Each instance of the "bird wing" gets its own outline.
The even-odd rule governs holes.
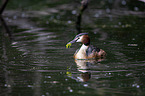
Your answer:
[[[101,50],[99,48],[95,47],[92,45],[90,45],[86,51],[87,56],[88,56],[93,53],[99,52]]]

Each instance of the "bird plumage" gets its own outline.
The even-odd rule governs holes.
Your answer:
[[[70,47],[71,44],[75,42],[82,42],[83,43],[81,47],[82,48],[80,48],[75,52],[74,57],[76,59],[95,59],[103,57],[106,55],[106,52],[103,50],[93,46],[93,45],[90,44],[90,39],[88,35],[88,33],[81,33],[79,34],[71,41],[66,45],[66,47]]]

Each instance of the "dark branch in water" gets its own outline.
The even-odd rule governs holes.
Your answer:
[[[0,16],[2,14],[9,0],[5,0],[5,1],[2,5],[0,9]]]
[[[13,38],[12,34],[10,30],[2,16],[0,16],[0,19],[1,23],[4,27],[10,39],[12,40]]]
[[[82,15],[85,10],[88,6],[89,0],[82,0],[80,9],[79,13],[77,17],[76,26],[76,30],[77,28],[78,33],[81,33],[81,25]]]

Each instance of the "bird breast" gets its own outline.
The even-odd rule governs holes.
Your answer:
[[[87,59],[86,51],[88,48],[88,46],[85,46],[84,43],[75,55],[74,58],[77,59]]]

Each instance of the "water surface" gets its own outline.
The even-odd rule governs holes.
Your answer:
[[[3,16],[10,29],[12,32],[13,38],[11,41],[5,30],[4,26],[0,26],[0,32],[1,30],[0,39],[0,58],[1,56],[0,63],[0,95],[3,96],[114,96],[112,95],[119,96],[125,95],[130,96],[144,96],[145,86],[144,80],[145,72],[144,70],[145,66],[145,39],[144,41],[145,32],[144,34],[145,24],[144,26],[145,17],[141,16],[131,15],[118,15],[105,13],[101,10],[94,10],[98,12],[103,15],[100,17],[92,12],[91,14],[85,16],[84,18],[91,18],[89,24],[86,23],[82,26],[83,32],[88,32],[91,39],[91,42],[93,45],[103,49],[108,53],[105,59],[96,61],[88,61],[82,60],[74,61],[73,55],[76,49],[80,47],[80,44],[73,44],[70,49],[65,49],[65,44],[74,38],[77,33],[75,29],[74,20],[75,16],[69,10],[65,11],[61,9],[58,13],[51,13],[51,15],[45,16],[41,14],[37,17],[29,14],[32,12],[24,13],[20,11],[18,15],[11,17],[11,14]],[[7,14],[8,10],[4,13]]]

